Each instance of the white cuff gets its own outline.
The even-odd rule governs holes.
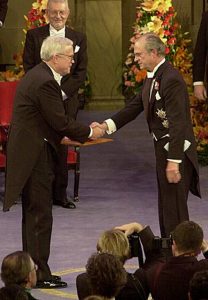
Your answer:
[[[205,84],[201,81],[195,81],[197,82],[193,82],[194,87],[195,86],[203,85]]]
[[[108,126],[108,130],[106,131],[109,135],[115,132],[116,131],[117,131],[116,125],[112,119],[108,119],[104,121],[107,125]]]
[[[90,126],[90,133],[88,137],[89,138],[91,138],[93,134],[93,130]]]
[[[173,162],[180,164],[182,161],[182,160],[171,159],[167,159],[168,161]]]

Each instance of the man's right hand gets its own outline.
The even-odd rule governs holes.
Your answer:
[[[105,134],[105,130],[104,130],[98,126],[93,127],[93,128],[90,126],[91,127],[93,132],[91,137],[89,138],[93,139],[97,139],[100,138]]]
[[[96,122],[92,122],[90,125],[91,128],[93,128],[98,126],[99,127],[105,131],[109,130],[108,129],[108,127],[106,123],[105,122],[101,123]]]
[[[206,89],[204,85],[195,85],[194,88],[194,94],[197,99],[202,100],[206,100],[207,96],[207,94]]]

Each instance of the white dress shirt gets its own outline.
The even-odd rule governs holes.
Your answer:
[[[50,23],[49,28],[50,37],[51,36],[65,37],[65,26],[61,29],[57,31]],[[61,81],[62,77],[61,75],[55,72],[54,74],[53,72],[55,80],[60,84],[58,85],[61,85]],[[67,99],[67,97],[64,91],[62,90],[61,89],[63,101]],[[54,71],[51,68],[52,72]]]

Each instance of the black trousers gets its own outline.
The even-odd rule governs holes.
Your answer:
[[[22,232],[23,250],[29,252],[34,261],[38,266],[37,276],[38,280],[51,280],[51,273],[48,262],[50,251],[50,247],[52,227],[52,186],[54,179],[54,157],[53,148],[46,142],[45,142],[35,166],[31,172],[30,176],[24,187],[22,195]]]
[[[66,200],[67,196],[68,176],[67,158],[68,152],[68,146],[60,144],[57,152],[57,156],[55,164],[55,178],[53,186],[53,203],[62,203]],[[74,94],[70,99],[65,99],[64,104],[65,110],[68,116],[73,119],[76,120],[77,115],[79,106],[79,103],[78,94]]]
[[[68,150],[68,146],[59,144],[58,149],[54,168],[55,172],[55,179],[53,185],[53,202],[56,203],[62,203],[66,200],[67,196],[67,191],[66,193],[68,182],[68,173],[67,160]]]
[[[189,220],[188,205],[187,206],[188,195],[190,187],[194,172],[194,168],[191,162],[188,158],[184,152],[184,154],[182,162],[179,167],[180,171],[182,177],[179,183],[169,183],[166,177],[167,155],[167,151],[163,148],[168,139],[163,139],[154,143],[155,148],[156,162],[156,166],[158,189],[158,202],[159,222],[161,234],[162,237],[169,237],[170,234],[178,224],[185,220]]]

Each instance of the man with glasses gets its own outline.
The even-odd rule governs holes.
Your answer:
[[[70,74],[66,75],[61,78],[61,85],[63,101],[68,116],[76,119],[76,117],[79,105],[78,94],[78,90],[84,82],[86,77],[87,61],[87,44],[85,35],[66,26],[67,19],[70,15],[70,11],[67,0],[48,0],[46,12],[46,16],[49,21],[48,25],[33,29],[27,32],[23,56],[23,65],[26,72],[28,71],[41,62],[40,54],[40,50],[43,40],[48,36],[56,36],[67,37],[73,41],[74,53],[74,59]],[[55,177],[53,189],[53,203],[61,206],[65,208],[72,209],[76,208],[75,204],[67,199],[67,195],[66,191],[68,183],[67,154],[68,150],[66,145],[60,145],[58,152],[58,158],[55,167]]]
[[[26,291],[25,292],[28,297],[28,299],[36,299],[30,294],[31,289],[35,287],[36,286],[37,278],[36,274],[37,268],[37,267],[31,257],[27,252],[21,251],[17,251],[9,254],[3,259],[1,267],[1,278],[5,285],[5,287],[2,292],[6,289],[7,289],[7,293],[12,292],[13,286],[17,285],[18,286],[23,289],[22,292]],[[16,295],[22,290],[16,290]],[[2,294],[0,293],[0,295],[4,295]]]
[[[41,56],[42,62],[25,75],[19,84],[15,97],[13,113],[7,147],[7,164],[5,198],[4,199],[3,210],[7,212],[21,194],[22,200],[22,230],[23,250],[29,253],[34,261],[38,266],[37,276],[38,280],[37,285],[38,288],[59,288],[68,286],[65,282],[60,281],[60,277],[52,275],[48,263],[53,219],[52,216],[52,187],[54,179],[54,167],[57,160],[57,153],[61,142],[67,137],[78,142],[83,143],[90,138],[94,139],[103,135],[104,131],[97,127],[92,129],[88,126],[82,124],[69,117],[64,109],[63,96],[61,86],[61,78],[70,72],[73,61],[74,54],[72,41],[66,38],[54,36],[46,38],[41,47]]]

